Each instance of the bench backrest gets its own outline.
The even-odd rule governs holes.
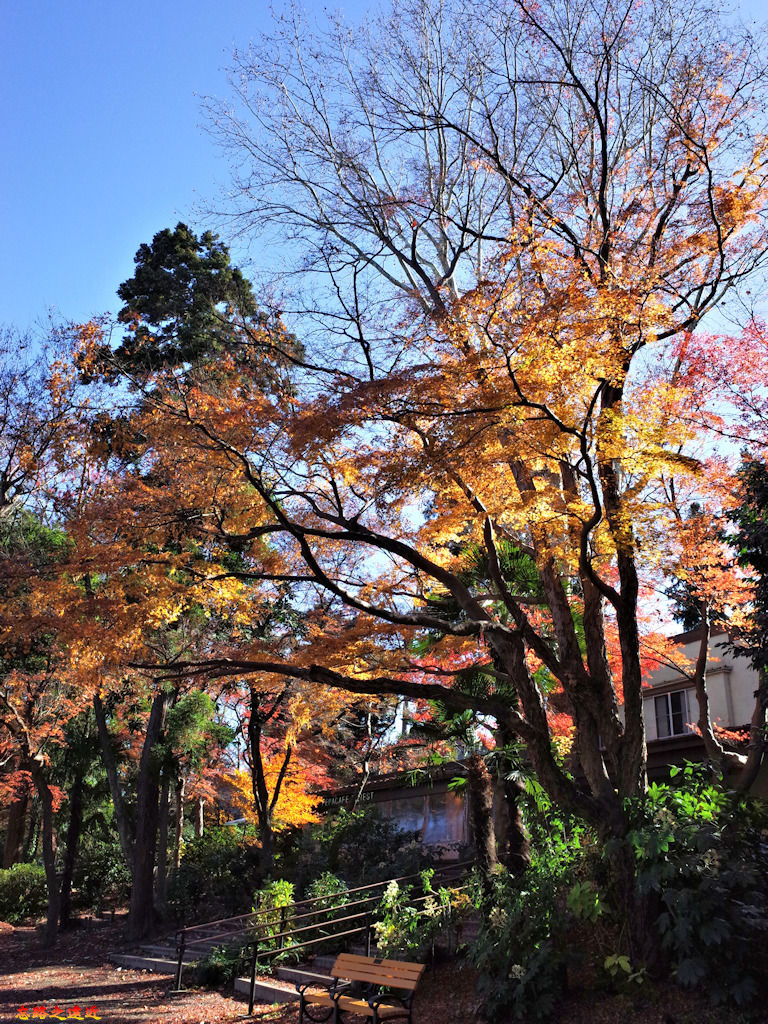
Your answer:
[[[366,957],[342,952],[338,956],[330,973],[332,977],[378,985],[406,991],[414,991],[426,966],[421,964]]]

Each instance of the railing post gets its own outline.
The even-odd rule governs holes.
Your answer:
[[[365,921],[365,940],[366,956],[370,958],[371,954],[371,924],[370,917],[366,916]]]
[[[255,1000],[255,991],[256,977],[258,958],[258,940],[255,939],[253,943],[253,950],[251,968],[248,1015],[251,1016],[253,1012],[253,1008]]]
[[[287,915],[287,908],[284,904],[281,908],[280,915],[279,932],[280,932],[278,949],[282,950],[284,946],[284,934]]]
[[[179,946],[179,952],[175,982],[175,991],[182,991],[183,960],[185,951],[185,930],[182,928]]]

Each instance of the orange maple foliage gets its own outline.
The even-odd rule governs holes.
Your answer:
[[[658,8],[595,9],[575,26],[558,20],[557,9],[519,3],[499,29],[499,39],[514,50],[522,78],[457,83],[473,121],[456,120],[439,104],[415,118],[410,98],[375,74],[367,86],[373,114],[353,128],[341,117],[342,150],[332,137],[316,159],[338,188],[333,213],[349,217],[349,232],[306,212],[307,223],[349,247],[342,272],[324,246],[340,305],[324,320],[328,332],[293,374],[269,375],[284,329],[280,323],[235,332],[231,348],[190,365],[125,376],[134,399],[101,477],[99,494],[72,527],[80,563],[99,566],[88,592],[67,591],[73,663],[109,671],[131,659],[147,665],[152,633],[194,605],[231,622],[231,635],[193,657],[155,658],[160,675],[258,679],[265,692],[292,680],[308,686],[296,718],[319,716],[331,691],[440,701],[449,711],[470,711],[523,742],[541,783],[558,803],[619,838],[626,838],[628,799],[642,797],[646,783],[643,696],[644,660],[663,649],[665,629],[641,603],[673,577],[685,578],[704,600],[739,609],[749,596],[716,536],[730,481],[728,460],[711,455],[720,422],[702,415],[701,378],[712,403],[731,377],[697,370],[690,336],[725,291],[752,271],[767,251],[766,136],[751,127],[760,101],[743,84],[754,57],[747,39],[740,48],[657,31]],[[379,188],[355,152],[379,153],[368,137],[347,142],[349,131],[370,132],[383,122],[398,145],[411,133],[429,155],[412,150],[401,166],[419,168],[403,189]],[[286,120],[278,99],[274,141],[310,138],[311,98]],[[367,314],[357,289],[357,270],[401,288]],[[302,616],[292,635],[258,628],[287,594]],[[553,750],[553,738],[572,732],[581,771],[571,775]],[[430,166],[451,139],[451,201]],[[522,134],[508,105],[511,96],[526,112]],[[85,335],[81,365],[101,347]],[[268,167],[297,174],[295,158]],[[410,41],[415,49],[431,41],[421,29]],[[525,133],[544,119],[533,149]],[[684,513],[693,499],[703,511],[693,520]],[[413,663],[426,638],[430,659]],[[731,348],[714,339],[724,366]]]

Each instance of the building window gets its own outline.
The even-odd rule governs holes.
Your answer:
[[[661,695],[655,696],[654,701],[657,735],[659,739],[685,734],[692,732],[689,724],[691,720],[689,694],[689,690],[680,690]]]

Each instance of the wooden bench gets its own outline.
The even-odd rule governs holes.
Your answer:
[[[342,953],[337,958],[329,974],[333,981],[326,992],[309,992],[309,988],[316,986],[310,983],[296,985],[300,997],[299,1012],[299,1024],[304,1024],[305,1019],[312,1022],[326,1022],[332,1017],[333,1024],[340,1024],[342,1012],[359,1014],[371,1018],[374,1024],[395,1019],[406,1019],[412,1022],[412,999],[425,966],[421,964],[374,958]],[[316,1016],[314,1007],[322,1008]],[[352,988],[346,982],[357,984]]]

